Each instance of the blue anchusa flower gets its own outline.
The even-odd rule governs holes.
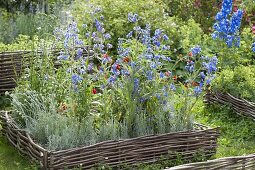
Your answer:
[[[64,53],[60,54],[57,58],[59,60],[68,60],[69,56],[70,55],[62,54]]]
[[[103,23],[102,23],[97,19],[95,19],[95,25],[98,32],[104,33],[105,31],[104,26],[103,28]]]
[[[197,86],[194,88],[194,92],[195,96],[199,96],[202,92],[202,88],[199,86]]]
[[[198,55],[201,51],[201,47],[200,46],[196,46],[196,47],[191,48],[191,52],[193,56]]]
[[[82,48],[78,48],[76,54],[75,60],[77,60],[81,58],[83,53],[83,49]]]
[[[252,45],[252,51],[255,52],[255,41]]]
[[[151,81],[152,79],[153,81],[153,71],[150,70],[146,72],[146,75],[147,79]]]
[[[170,89],[173,91],[177,90],[176,89],[175,85],[172,83],[170,85]]]
[[[128,21],[132,23],[134,23],[138,21],[138,14],[136,14],[128,13]]]
[[[190,73],[194,72],[194,63],[195,65],[194,61],[190,61],[186,63],[188,64],[185,66],[185,69]]]
[[[93,67],[93,63],[89,63],[88,66],[87,70],[90,72],[92,71]]]
[[[138,78],[134,78],[134,88],[132,94],[132,95],[138,92],[139,88],[139,82],[140,82]]]
[[[108,78],[108,81],[107,79],[108,84],[113,85],[117,79],[117,77],[112,75]]]
[[[73,48],[73,45],[83,45],[84,44],[82,40],[78,38],[79,29],[77,27],[77,23],[75,22],[71,22],[73,23],[69,24],[65,32],[64,33],[64,46],[66,49]],[[74,41],[74,44],[73,43]]]
[[[162,50],[169,50],[170,48],[171,47],[167,45],[163,45],[162,48]]]
[[[103,35],[105,39],[111,39],[111,35],[108,33],[107,33]]]
[[[151,70],[152,69],[156,69],[157,68],[157,64],[155,62],[151,62],[150,65]]]
[[[200,72],[200,76],[203,81],[204,81],[206,76],[204,72],[202,72],[204,71]]]
[[[162,72],[160,72],[159,75],[160,78],[164,78],[165,76],[166,75]]]
[[[77,74],[73,74],[71,78],[72,79],[72,83],[75,85],[76,85],[84,79],[79,75]]]
[[[107,47],[108,49],[112,49],[113,47],[113,45],[109,43],[108,42]]]
[[[163,38],[165,41],[169,40],[169,37],[165,34],[164,33]]]
[[[211,58],[210,58],[208,62],[203,62],[203,66],[205,67],[208,74],[210,74],[217,71],[217,64],[218,60],[216,56],[215,56]]]
[[[126,36],[127,38],[131,38],[133,35],[133,31],[130,31]]]

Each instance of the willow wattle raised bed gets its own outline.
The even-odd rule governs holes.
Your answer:
[[[145,163],[153,163],[165,156],[169,159],[174,161],[178,155],[185,160],[193,160],[195,155],[200,152],[208,158],[214,154],[215,154],[217,145],[217,138],[219,135],[219,128],[210,128],[200,125],[195,125],[197,126],[195,130],[186,131],[156,135],[150,135],[127,139],[122,139],[115,141],[112,140],[103,142],[88,146],[83,146],[75,148],[56,151],[50,151],[37,144],[35,141],[26,131],[19,129],[10,115],[10,112],[2,111],[0,115],[3,130],[2,128],[3,133],[7,138],[11,144],[24,154],[29,156],[32,159],[38,161],[43,169],[70,169],[75,167],[79,167],[83,169],[88,169],[100,164],[112,167],[116,167],[120,165],[137,165]]]
[[[255,103],[248,101],[247,100],[235,97],[232,95],[228,93],[214,92],[208,92],[205,97],[205,102],[209,104],[215,103],[224,104],[228,104],[234,111],[240,115],[246,116],[252,118],[254,121],[255,119]]]

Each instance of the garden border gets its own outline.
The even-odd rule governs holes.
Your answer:
[[[111,140],[98,143],[94,145],[58,151],[49,151],[35,143],[27,132],[18,128],[15,124],[15,121],[7,114],[11,113],[7,111],[2,111],[0,114],[0,119],[2,122],[3,132],[11,144],[20,151],[31,158],[31,159],[39,161],[42,168],[45,169],[58,169],[80,167],[83,169],[87,169],[99,164],[101,164],[112,167],[115,167],[119,165],[137,165],[145,163],[152,163],[157,161],[163,157],[161,156],[167,156],[169,160],[176,160],[177,156],[181,155],[183,159],[188,160],[194,159],[194,155],[202,151],[204,156],[209,157],[216,153],[217,139],[219,135],[219,128],[208,128],[199,124],[197,130],[187,131],[157,135],[153,135],[143,136],[135,138],[116,141]]]

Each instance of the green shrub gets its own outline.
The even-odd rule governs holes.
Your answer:
[[[152,31],[154,31],[158,28],[163,28],[171,41],[171,50],[174,56],[176,53],[185,54],[188,52],[182,49],[187,49],[201,43],[201,39],[203,35],[203,32],[199,25],[192,19],[185,21],[185,22],[175,16],[169,17],[166,12],[166,5],[162,1],[154,0],[146,1],[148,0],[140,0],[136,1],[128,0],[120,0],[116,1],[108,0],[103,1],[99,0],[92,0],[88,3],[80,0],[75,0],[73,6],[73,11],[72,15],[76,18],[80,27],[84,23],[91,25],[90,13],[93,8],[90,6],[103,8],[101,13],[104,17],[105,29],[109,31],[112,36],[111,42],[116,48],[117,46],[118,38],[126,38],[126,35],[132,30],[134,26],[126,21],[127,16],[129,12],[136,13],[140,16],[139,25],[145,26],[148,22],[151,26]]]
[[[222,70],[219,74],[212,86],[214,91],[225,92],[227,92],[236,97],[242,98],[255,102],[255,65],[250,65],[252,66],[238,66],[233,69],[234,70],[228,69]]]

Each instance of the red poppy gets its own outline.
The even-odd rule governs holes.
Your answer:
[[[98,93],[97,92],[97,91],[94,87],[92,90],[93,95],[94,94]]]
[[[193,56],[192,52],[189,52],[188,54],[190,57]]]

